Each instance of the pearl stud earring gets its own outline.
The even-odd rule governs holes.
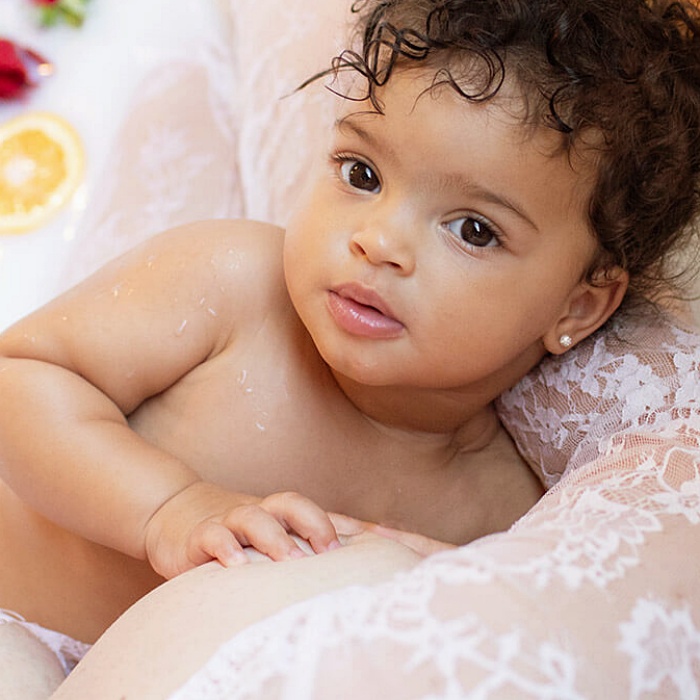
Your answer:
[[[560,336],[559,342],[562,347],[567,348],[571,347],[571,346],[573,342],[572,338],[568,334],[564,334]]]

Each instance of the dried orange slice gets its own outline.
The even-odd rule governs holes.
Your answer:
[[[41,225],[66,204],[82,180],[84,169],[84,149],[79,135],[69,123],[57,115],[46,112],[35,112],[21,115],[0,125],[0,233],[16,233],[32,229]]]

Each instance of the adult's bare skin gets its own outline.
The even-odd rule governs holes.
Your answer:
[[[17,624],[7,623],[0,625],[0,697],[4,700],[44,700],[57,688],[64,678],[64,672],[57,657],[29,631]],[[5,679],[12,677],[12,687],[9,689]]]
[[[334,551],[289,562],[273,562],[258,555],[251,563],[225,569],[217,563],[206,564],[169,581],[142,599],[122,616],[103,636],[53,696],[52,700],[71,700],[98,696],[103,700],[116,700],[136,698],[166,698],[200,668],[222,643],[244,628],[292,604],[348,585],[381,583],[398,572],[412,568],[428,553],[441,548],[441,544],[407,534],[405,541],[422,551],[421,555],[406,544],[356,528],[350,520],[342,519],[346,529],[359,533],[342,538],[345,546]]]

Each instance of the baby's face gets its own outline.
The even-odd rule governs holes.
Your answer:
[[[385,114],[372,113],[370,104],[345,101],[337,122],[330,154],[316,181],[290,223],[285,244],[285,269],[291,298],[325,360],[336,371],[364,384],[459,388],[498,394],[533,366],[546,352],[541,338],[557,323],[571,294],[584,277],[597,249],[587,224],[586,211],[591,192],[592,168],[556,150],[558,135],[548,130],[526,131],[506,106],[507,96],[488,103],[471,104],[447,87],[424,93],[433,76],[414,70],[397,73],[379,94]]]

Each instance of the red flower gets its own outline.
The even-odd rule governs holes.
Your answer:
[[[34,4],[41,5],[51,5],[55,4],[60,1],[58,0],[33,0]]]
[[[39,80],[52,74],[53,66],[39,54],[30,49],[18,45],[6,39],[0,38],[0,100],[18,98],[27,87],[33,87]]]
[[[25,65],[20,57],[20,53],[24,51],[8,40],[0,39],[0,99],[9,99],[18,96],[30,83]]]

